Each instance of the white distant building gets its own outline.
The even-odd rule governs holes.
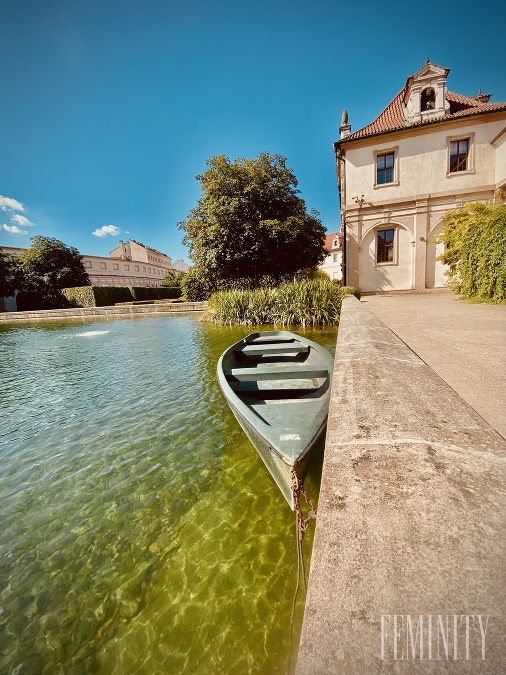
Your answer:
[[[325,240],[325,248],[329,253],[322,264],[319,269],[328,274],[331,279],[342,280],[342,265],[343,243],[343,236],[341,232],[338,232],[326,235]]]
[[[345,282],[364,291],[436,288],[446,284],[445,266],[435,258],[443,252],[443,245],[434,243],[434,237],[441,233],[446,212],[472,202],[486,202],[495,198],[506,186],[506,102],[491,103],[490,96],[479,91],[476,96],[465,96],[449,91],[446,84],[449,70],[427,61],[425,65],[407,80],[401,91],[370,124],[352,134],[345,110],[340,129],[340,139],[335,145],[341,212],[341,230],[345,236]]]
[[[82,255],[83,264],[93,286],[106,286],[129,287],[135,286],[154,287],[162,286],[167,269],[181,269],[172,265],[171,258],[152,248],[130,239],[127,243],[120,241],[119,246],[111,251],[108,257]],[[16,247],[0,246],[0,248],[4,254],[19,254],[25,249]],[[14,298],[6,298],[3,304],[6,311],[16,311]],[[0,311],[3,311],[2,302],[0,302]],[[182,260],[177,263],[185,264]]]
[[[92,285],[103,286],[142,286],[153,287],[163,285],[163,280],[168,269],[172,269],[171,258],[165,254],[134,240],[130,240],[125,243],[120,240],[118,247],[110,251],[109,257],[83,255],[83,262],[90,279]]]

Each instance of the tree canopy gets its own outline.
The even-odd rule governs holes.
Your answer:
[[[207,296],[221,285],[219,281],[249,280],[252,286],[258,286],[262,276],[279,281],[306,268],[316,268],[325,258],[324,242],[325,230],[315,210],[308,214],[304,200],[298,196],[297,181],[293,171],[286,166],[286,158],[279,155],[263,152],[255,159],[237,159],[232,162],[222,154],[207,161],[208,169],[196,177],[201,183],[202,196],[185,221],[179,223],[179,228],[186,231],[183,241],[189,248],[189,254],[194,264],[186,279],[186,289],[199,289],[194,295]]]
[[[79,252],[75,247],[69,247],[62,242],[54,238],[37,235],[32,238],[32,246],[21,253],[16,262],[16,279],[18,290],[39,292],[45,299],[56,297],[58,289],[64,288],[90,285],[90,281]]]
[[[450,286],[465,298],[489,302],[506,302],[506,205],[499,203],[494,204],[472,203],[458,209],[450,211],[444,216],[445,227],[436,240],[446,244],[446,251],[438,258],[449,267],[448,275]]]
[[[13,294],[15,290],[13,280],[14,282],[14,264],[11,257],[3,253],[2,249],[0,247],[0,297],[7,297]]]

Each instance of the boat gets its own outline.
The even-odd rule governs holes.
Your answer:
[[[223,394],[236,418],[268,469],[291,508],[295,509],[293,478],[294,470],[301,485],[306,474],[312,449],[324,433],[327,421],[333,365],[333,358],[329,352],[315,342],[288,331],[263,331],[250,334],[228,348],[220,357],[217,368],[218,381]]]

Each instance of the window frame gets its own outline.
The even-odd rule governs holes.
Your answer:
[[[374,183],[373,185],[374,189],[379,188],[391,187],[399,185],[399,145],[394,147],[391,147],[382,149],[374,150],[373,154],[374,156]],[[391,182],[379,183],[378,180],[378,158],[387,155],[393,155],[393,165],[392,169],[393,173]],[[383,171],[387,169],[379,169]]]
[[[374,235],[375,240],[374,261],[375,266],[388,266],[397,265],[398,233],[399,228],[395,226],[387,227],[382,225],[375,228]],[[379,240],[380,242],[379,233],[382,232],[387,232],[392,230],[393,234],[391,246],[392,252],[392,260],[378,261],[379,253]]]
[[[475,134],[471,132],[462,134],[450,136],[446,137],[447,146],[446,173],[447,177],[452,177],[466,175],[475,173],[474,162],[474,145],[475,147],[474,138]],[[462,141],[467,141],[468,145],[466,160],[466,169],[451,171],[451,144],[457,142],[457,143]]]

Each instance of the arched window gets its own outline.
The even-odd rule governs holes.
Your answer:
[[[435,108],[435,101],[436,95],[435,91],[432,87],[428,87],[422,91],[421,98],[421,111],[434,110]]]

